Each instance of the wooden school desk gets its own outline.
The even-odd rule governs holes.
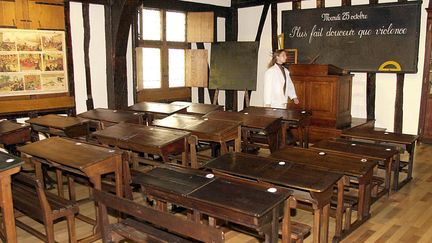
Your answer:
[[[394,158],[399,154],[398,150],[393,147],[362,142],[353,141],[342,139],[334,139],[322,140],[314,144],[311,148],[318,151],[326,151],[334,153],[339,153],[343,155],[355,157],[360,158],[364,158],[370,160],[377,160],[380,166],[384,167],[385,172],[384,189],[377,195],[377,199],[384,194],[390,192],[391,170]]]
[[[78,114],[77,117],[79,117],[90,120],[96,123],[99,129],[104,129],[104,128],[121,122],[125,122],[137,124],[143,124],[143,116],[144,114],[132,111],[114,110],[102,108],[95,109]]]
[[[2,223],[3,227],[1,236],[2,236],[4,242],[13,243],[17,243],[15,220],[13,204],[11,188],[11,175],[15,174],[19,172],[21,168],[21,166],[24,162],[19,158],[12,155],[6,153],[0,152],[0,206],[2,210]]]
[[[187,108],[185,114],[198,115],[204,115],[213,111],[218,110],[223,110],[223,106],[211,104],[195,103],[189,102],[176,101],[171,103],[172,104],[179,105],[183,105],[187,106]]]
[[[101,190],[101,176],[110,172],[115,174],[115,181],[116,195],[121,197],[123,196],[122,165],[122,151],[80,142],[75,140],[56,137],[46,139],[19,147],[19,151],[30,156],[35,166],[36,177],[43,183],[41,164],[47,164],[56,168],[57,182],[59,196],[64,197],[62,187],[63,187],[62,178],[62,171],[66,171],[74,174],[88,177],[92,183],[94,188]],[[83,240],[85,243],[93,240],[100,239],[101,235],[100,226],[100,217],[98,213],[96,216],[96,223],[93,235]]]
[[[3,144],[4,148],[10,152],[16,155],[17,155],[16,150],[16,145],[22,144],[30,141],[30,130],[31,132],[30,125],[17,123],[12,121],[4,120],[5,121],[0,121],[0,144]]]
[[[154,119],[156,118],[160,118],[168,116],[178,112],[185,111],[187,110],[187,105],[180,105],[163,103],[151,102],[142,102],[132,105],[127,109],[132,110],[138,112],[142,112],[146,114],[146,119],[147,125],[151,125]]]
[[[205,117],[215,119],[231,121],[240,122],[242,126],[242,140],[247,149],[251,132],[264,132],[266,139],[265,143],[267,144],[271,152],[273,152],[277,150],[279,146],[278,135],[281,130],[281,118],[274,118],[262,116],[257,116],[250,114],[246,112],[232,112],[218,111],[214,111],[203,116]]]
[[[29,119],[25,122],[31,124],[33,135],[31,136],[37,136],[37,133],[41,133],[48,137],[51,136],[57,136],[75,138],[80,137],[85,135],[88,140],[89,130],[89,122],[90,121],[74,117],[61,116],[52,114],[47,115]]]
[[[294,163],[301,164],[321,170],[344,174],[351,177],[355,177],[358,181],[359,186],[358,191],[358,196],[357,217],[356,221],[352,223],[351,229],[354,230],[366,220],[370,217],[371,191],[371,185],[374,168],[379,164],[375,161],[365,160],[334,154],[327,152],[322,152],[308,149],[293,147],[287,147],[270,155],[271,157]]]
[[[279,109],[267,107],[259,107],[252,106],[245,108],[242,112],[260,116],[266,116],[276,118],[282,117],[282,146],[284,146],[286,142],[286,135],[287,130],[291,127],[297,128],[298,131],[299,143],[301,147],[308,147],[309,135],[309,129],[308,128],[310,120],[311,113],[307,111],[303,110],[283,109]]]
[[[220,172],[241,177],[247,178],[270,183],[279,186],[288,187],[300,191],[298,197],[294,191],[294,195],[297,200],[312,202],[314,211],[313,233],[313,242],[327,242],[328,235],[329,215],[329,208],[334,186],[338,184],[338,190],[343,192],[343,184],[338,183],[342,180],[343,174],[328,172],[301,165],[278,159],[267,158],[243,153],[228,153],[212,160],[202,167],[212,170],[215,173]],[[342,209],[343,205],[338,205],[336,221],[336,238],[340,237],[342,232]],[[343,193],[340,194],[340,201],[343,201]],[[304,192],[308,192],[306,196]]]
[[[359,127],[361,128],[354,128],[343,131],[341,136],[352,139],[360,139],[369,140],[374,142],[394,144],[401,146],[405,146],[406,149],[409,154],[409,158],[407,162],[403,161],[400,161],[400,157],[398,156],[395,162],[394,169],[394,185],[393,183],[394,190],[398,190],[412,179],[412,175],[414,159],[415,144],[418,138],[418,135],[413,135],[374,130],[372,129],[366,129]],[[407,166],[408,167],[406,170],[407,175],[405,179],[399,182],[399,171]]]
[[[163,204],[169,202],[176,205],[180,205],[193,211],[196,221],[200,220],[202,214],[208,215],[210,225],[215,225],[214,218],[220,219],[246,226],[265,234],[266,242],[278,242],[279,218],[280,209],[285,203],[290,195],[290,191],[276,189],[276,192],[268,192],[268,187],[254,185],[232,181],[209,174],[207,175],[199,171],[182,168],[158,167],[146,173],[142,173],[134,178],[134,182],[141,185],[144,194],[153,198]],[[158,209],[167,208],[163,206]]]
[[[181,130],[190,132],[194,135],[197,136],[198,140],[219,143],[221,146],[221,153],[223,154],[228,152],[227,142],[235,140],[235,144],[234,148],[236,152],[241,152],[241,126],[240,122],[236,122],[206,118],[203,118],[189,115],[179,114],[175,114],[165,118],[153,121],[153,125],[163,127]]]
[[[160,155],[164,162],[169,162],[168,155],[183,153],[182,159],[182,163],[184,166],[188,166],[189,149],[192,148],[191,157],[192,167],[197,168],[198,167],[196,159],[195,144],[190,140],[191,133],[177,130],[158,127],[126,123],[121,123],[93,133],[100,143],[132,151]],[[189,144],[190,141],[193,144]]]

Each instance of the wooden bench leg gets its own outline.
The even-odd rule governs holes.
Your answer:
[[[48,219],[47,222],[43,223],[45,224],[45,226],[47,241],[49,243],[55,243],[54,234],[54,227],[53,223],[51,219]]]

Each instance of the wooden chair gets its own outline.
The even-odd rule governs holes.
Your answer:
[[[66,218],[67,222],[69,237],[69,242],[76,242],[75,223],[75,215],[78,213],[79,209],[75,202],[65,199],[44,190],[40,181],[27,175],[20,173],[15,176],[12,184],[13,200],[14,208],[29,217],[43,224],[44,224],[46,233],[45,235],[31,227],[16,219],[16,224],[17,226],[34,235],[44,241],[51,243],[55,242],[54,235],[54,222],[61,218]]]
[[[138,242],[192,242],[188,238],[204,242],[214,242],[212,243],[224,242],[224,235],[222,231],[216,228],[212,227],[196,222],[182,219],[179,217],[150,208],[136,203],[130,200],[124,199],[111,194],[94,189],[93,194],[95,201],[98,202],[99,209],[102,216],[101,223],[103,238],[103,242],[118,242],[123,239],[129,239]],[[126,215],[132,216],[118,222],[110,225],[107,212],[107,207],[118,211]]]

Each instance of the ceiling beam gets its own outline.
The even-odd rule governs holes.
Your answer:
[[[157,8],[162,9],[182,11],[193,12],[203,12],[210,11],[214,12],[216,16],[221,17],[226,17],[230,8],[226,7],[209,4],[190,2],[175,0],[142,0],[143,7],[152,8]]]
[[[236,8],[243,8],[250,7],[259,6],[267,4],[279,3],[288,2],[292,2],[301,1],[299,0],[232,0],[231,3],[231,7]]]

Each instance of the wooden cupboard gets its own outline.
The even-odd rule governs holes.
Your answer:
[[[0,0],[0,28],[7,28],[30,29],[57,30],[65,30],[64,13],[64,1],[62,0]]]

